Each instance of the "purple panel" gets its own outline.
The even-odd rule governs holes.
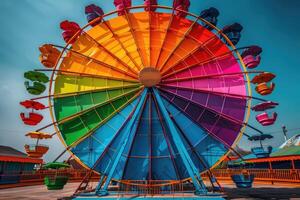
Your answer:
[[[195,102],[190,102],[187,100],[179,97],[174,94],[172,95],[176,97],[171,101],[175,106],[188,116],[206,131],[213,134],[218,136],[224,142],[229,145],[233,144],[233,143],[237,136],[240,130],[241,126],[231,121],[230,120],[220,116],[218,113],[210,111],[211,110],[205,110],[203,106],[193,103]],[[160,90],[161,94],[165,97],[168,92],[167,92]],[[185,106],[188,105],[187,107]]]

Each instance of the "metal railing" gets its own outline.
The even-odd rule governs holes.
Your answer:
[[[300,169],[235,169],[215,169],[211,171],[219,181],[226,181],[231,180],[231,175],[238,174],[246,171],[246,172],[255,176],[255,181],[269,182],[273,183],[277,182],[293,184],[300,184]],[[42,184],[45,176],[55,176],[69,174],[69,182],[80,182],[85,176],[89,171],[85,169],[81,170],[69,169],[63,170],[41,170],[35,171],[13,172],[9,172],[0,173],[0,180],[6,178],[10,179],[17,178],[18,184],[23,185],[38,184]],[[170,191],[185,191],[184,186],[188,183],[184,183],[179,181],[162,181],[158,180],[146,181],[124,181],[126,180],[120,182],[119,185],[118,190],[128,192],[133,191],[137,191],[141,193],[153,194],[162,193],[166,193]],[[91,178],[91,181],[98,181],[100,177],[99,174],[94,173]],[[208,174],[203,172],[202,176],[204,180],[208,180]],[[2,184],[0,184],[0,188],[4,188]]]

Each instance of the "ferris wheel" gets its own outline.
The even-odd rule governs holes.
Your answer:
[[[188,0],[174,1],[173,7],[158,5],[156,1],[146,1],[142,6],[132,6],[130,1],[115,0],[116,11],[105,14],[101,8],[93,4],[84,8],[89,23],[82,27],[71,21],[63,21],[60,25],[66,45],[47,44],[40,47],[41,54],[40,61],[46,68],[25,73],[27,91],[33,95],[41,95],[46,89],[45,84],[49,83],[49,94],[27,100],[27,108],[32,109],[28,116],[24,113],[20,116],[26,125],[38,125],[44,118],[35,110],[48,109],[54,122],[27,135],[38,140],[50,138],[57,134],[70,154],[85,167],[101,174],[97,192],[105,194],[111,180],[130,185],[165,185],[191,180],[195,187],[196,193],[201,194],[207,191],[200,174],[210,170],[224,159],[243,135],[250,137],[245,131],[246,126],[259,134],[263,132],[248,123],[253,99],[260,103],[251,109],[259,113],[256,120],[264,126],[272,125],[276,120],[277,114],[269,115],[265,110],[273,108],[278,104],[252,95],[251,83],[255,84],[255,90],[260,95],[267,95],[273,92],[275,84],[267,84],[276,76],[272,73],[252,70],[260,64],[262,49],[256,45],[237,48],[243,27],[238,22],[220,29],[216,27],[218,21],[219,11],[214,8],[205,9],[199,16],[188,12],[190,4]],[[40,158],[49,149],[45,149],[38,155],[34,154],[39,146],[38,143],[32,148],[27,147],[26,152]],[[52,126],[56,129],[54,135],[40,132]],[[49,106],[40,106],[38,100],[48,98]],[[251,74],[258,74],[250,81]],[[45,75],[50,72],[50,76]]]

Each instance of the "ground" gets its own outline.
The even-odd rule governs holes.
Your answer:
[[[254,188],[250,189],[236,189],[234,185],[230,183],[222,183],[229,200],[230,199],[234,199],[238,200],[247,199],[281,199],[279,200],[286,199],[300,199],[300,186],[295,186],[280,184],[271,185],[269,184],[257,184],[259,183],[254,184]],[[14,188],[8,189],[4,189],[0,190],[0,199],[7,200],[54,200],[58,198],[69,196],[73,193],[76,187],[80,183],[70,183],[65,186],[64,190],[52,191],[48,191],[44,185],[31,186]],[[174,198],[172,196],[170,199]]]

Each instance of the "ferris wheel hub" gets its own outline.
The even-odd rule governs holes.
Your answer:
[[[157,69],[153,67],[144,67],[139,73],[139,79],[140,83],[144,85],[146,87],[151,87],[157,85],[161,80],[161,75],[158,69]]]

